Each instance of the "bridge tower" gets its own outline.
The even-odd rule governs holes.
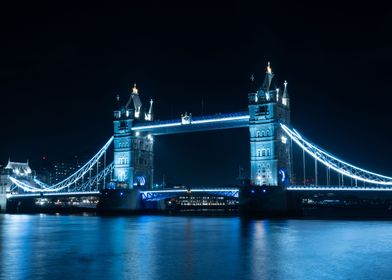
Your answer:
[[[113,179],[119,188],[132,189],[136,187],[139,189],[151,189],[153,185],[153,136],[147,133],[141,133],[132,131],[133,124],[137,122],[153,121],[152,104],[152,99],[150,102],[150,108],[148,112],[143,115],[142,105],[136,85],[134,85],[128,101],[125,106],[120,106],[119,97],[117,96],[118,109],[114,111],[114,174]]]
[[[290,102],[287,87],[287,82],[284,83],[283,90],[276,86],[273,72],[269,62],[268,64],[264,80],[260,88],[256,88],[253,76],[251,78],[251,88],[248,96],[249,100],[249,109],[250,121],[249,125],[250,133],[250,175],[251,183],[256,186],[273,187],[279,187],[284,189],[290,182],[291,174],[291,142],[288,140],[280,126],[280,123],[290,125]]]

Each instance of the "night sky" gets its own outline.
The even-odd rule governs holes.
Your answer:
[[[59,160],[78,155],[92,156],[111,136],[115,96],[119,94],[123,103],[128,99],[133,83],[137,83],[144,106],[153,97],[155,117],[161,120],[179,116],[186,111],[200,116],[202,99],[204,104],[204,114],[246,111],[249,76],[253,73],[259,83],[263,81],[266,65],[269,60],[278,83],[287,80],[291,99],[292,125],[319,146],[355,165],[380,173],[391,176],[392,98],[392,12],[388,7],[366,4],[324,6],[318,2],[303,4],[294,1],[290,4],[276,1],[259,7],[253,4],[194,7],[166,7],[162,4],[152,2],[148,7],[118,6],[62,6],[57,3],[47,6],[2,4],[0,11],[0,117],[1,121],[0,162],[4,164],[10,156],[13,161],[24,161],[29,159],[33,168],[38,168],[42,155],[51,160]],[[196,185],[211,185],[234,183],[239,165],[249,169],[248,129],[231,130],[155,137],[155,170],[157,182],[165,175],[168,182]]]

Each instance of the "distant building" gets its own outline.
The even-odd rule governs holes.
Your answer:
[[[51,178],[50,182],[46,182],[48,183],[55,184],[62,181],[63,180],[74,173],[82,167],[85,162],[86,161],[82,160],[79,156],[74,156],[73,158],[67,161],[55,161],[52,163]]]

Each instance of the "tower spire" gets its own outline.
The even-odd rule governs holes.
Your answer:
[[[150,105],[148,113],[145,114],[145,120],[150,121],[154,120],[153,119],[153,99],[150,100]]]
[[[134,83],[134,85],[132,89],[132,94],[138,94],[138,90],[136,86],[136,83]]]
[[[289,97],[287,87],[288,84],[286,80],[284,82],[284,89],[282,99],[282,104],[286,106],[289,106]]]
[[[255,83],[255,79],[254,74],[252,74],[249,79],[250,79],[250,85],[249,89],[251,93],[253,93],[257,91]]]
[[[271,74],[272,74],[272,69],[270,65],[270,63],[268,60],[266,71],[266,73]]]
[[[271,62],[268,62],[266,70],[266,74],[264,80],[262,88],[265,93],[267,94],[269,92],[272,80],[274,76],[270,63]]]

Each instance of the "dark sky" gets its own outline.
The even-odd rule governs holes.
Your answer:
[[[123,101],[127,99],[133,82],[137,83],[142,100],[146,105],[150,97],[154,99],[156,117],[160,119],[175,118],[186,111],[197,115],[201,113],[201,100],[204,100],[204,113],[243,111],[247,109],[248,78],[253,72],[259,81],[263,80],[266,64],[269,60],[279,82],[288,81],[292,107],[292,125],[318,145],[352,163],[386,175],[392,175],[391,159],[392,87],[392,13],[388,7],[368,3],[361,7],[359,3],[343,5],[322,4],[317,1],[304,5],[292,0],[291,4],[275,1],[267,5],[245,4],[196,7],[166,7],[162,4],[152,3],[145,7],[127,6],[62,6],[58,4],[45,5],[3,4],[0,10],[0,118],[2,124],[0,142],[0,162],[5,163],[10,155],[14,161],[29,161],[38,166],[41,155],[46,155],[49,159],[58,160],[77,154],[92,155],[111,135],[115,94],[120,94]],[[157,180],[165,174],[168,181],[192,184],[225,184],[233,182],[237,174],[238,164],[248,168],[249,152],[248,133],[246,129],[172,136],[157,137],[155,141]]]

